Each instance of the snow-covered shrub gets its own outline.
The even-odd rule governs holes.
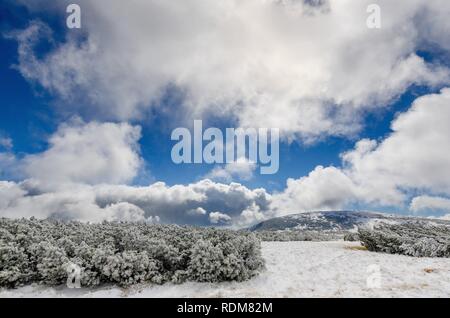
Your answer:
[[[399,224],[379,224],[372,229],[364,228],[359,228],[359,237],[363,245],[370,251],[383,252],[394,254],[400,254],[418,257],[450,257],[450,228],[443,225],[435,225],[425,222],[407,222]]]
[[[24,250],[29,254],[29,262],[32,264],[37,280],[46,284],[51,285],[57,284],[61,281],[64,281],[67,277],[66,265],[69,261],[63,248],[61,248],[48,241],[44,241],[32,244]]]
[[[31,280],[34,273],[30,270],[29,265],[29,261],[28,256],[25,252],[25,249],[21,248],[17,243],[10,241],[12,242],[0,243],[0,286],[4,286],[11,287],[17,284],[27,283]]]
[[[191,256],[188,269],[188,276],[193,277],[195,281],[211,282],[226,281],[233,281],[231,280],[241,281],[246,280],[252,277],[254,272],[264,266],[260,251],[260,243],[258,239],[250,234],[247,236],[241,236],[231,235],[231,232],[222,232],[216,229],[209,238],[200,240],[191,250]]]
[[[350,233],[350,232],[344,235],[344,241],[351,242],[356,242],[360,241],[359,236],[357,233]]]
[[[183,227],[174,225],[154,225],[143,223],[113,223],[87,224],[75,222],[39,221],[34,219],[26,220],[16,220],[0,219],[0,287],[15,287],[35,282],[48,285],[58,285],[66,283],[68,276],[68,265],[76,265],[81,269],[80,286],[94,286],[110,283],[126,286],[144,282],[159,284],[167,282],[181,283],[185,281],[214,282],[235,280],[240,281],[248,279],[257,274],[264,266],[260,248],[260,241],[255,235],[248,232],[241,232],[208,228]]]

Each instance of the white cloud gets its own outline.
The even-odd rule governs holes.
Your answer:
[[[260,208],[260,207],[255,204],[254,204],[243,211],[242,212],[239,218],[235,221],[234,225],[239,228],[248,227],[263,221],[271,217],[274,217],[275,215],[274,211],[268,211],[262,212]]]
[[[119,203],[110,205],[105,208],[111,215],[107,220],[110,221],[118,221],[139,222],[145,220],[149,222],[159,222],[159,216],[151,216],[147,218],[145,216],[145,212],[140,208],[135,205],[125,202],[121,202]]]
[[[392,123],[392,133],[381,142],[365,139],[358,142],[354,149],[342,155],[343,168],[327,167],[329,168],[318,167],[307,176],[297,180],[289,179],[285,190],[273,197],[273,207],[283,213],[300,212],[306,210],[329,209],[338,209],[356,202],[377,206],[393,206],[403,208],[412,191],[421,191],[421,193],[450,195],[450,126],[448,122],[450,115],[450,89],[444,89],[438,94],[427,95],[417,99],[409,110],[399,116]],[[422,199],[413,203],[413,208],[417,208]]]
[[[167,186],[165,183],[159,182],[146,187],[118,186],[103,185],[95,187],[96,201],[101,207],[112,203],[123,202],[128,202],[138,206],[146,212],[146,216],[159,215],[162,222],[170,223],[171,222],[185,224],[209,224],[208,213],[220,211],[229,216],[236,222],[242,212],[243,211],[253,206],[257,206],[262,213],[270,213],[269,208],[271,197],[264,189],[256,189],[252,190],[238,183],[232,183],[228,185],[214,182],[207,179],[195,183],[184,185]]]
[[[23,197],[26,193],[26,191],[17,186],[14,182],[10,182],[0,181],[0,210],[4,210],[8,207],[11,202],[13,202],[19,198]]]
[[[346,208],[354,203],[376,206],[388,206],[405,207],[411,193],[419,192],[432,197],[450,196],[450,129],[447,120],[450,116],[450,89],[444,89],[441,93],[424,96],[417,99],[409,110],[397,117],[392,124],[392,133],[383,140],[379,141],[365,139],[356,143],[354,149],[342,154],[343,168],[317,166],[309,175],[297,180],[289,179],[283,192],[271,195],[264,189],[250,189],[238,183],[222,184],[206,179],[193,184],[169,186],[159,181],[147,187],[106,184],[86,185],[88,181],[112,182],[111,179],[103,179],[102,164],[95,164],[96,160],[107,161],[111,171],[116,171],[118,175],[133,176],[135,169],[122,169],[121,167],[136,167],[128,163],[137,162],[137,152],[131,151],[139,132],[129,125],[111,124],[92,124],[62,127],[51,139],[49,151],[26,158],[25,163],[37,162],[43,165],[41,171],[47,171],[52,167],[62,175],[71,176],[71,169],[82,169],[88,162],[99,168],[91,171],[93,178],[83,179],[83,184],[66,176],[55,186],[49,186],[45,173],[20,183],[2,183],[0,215],[11,217],[34,216],[90,220],[129,218],[143,218],[160,217],[161,222],[173,222],[185,224],[210,224],[210,214],[217,212],[230,216],[230,225],[250,225],[270,216],[314,210],[325,210]],[[442,207],[446,201],[422,197],[414,199],[411,206],[412,211],[418,211],[426,207]],[[99,139],[106,140],[108,147],[97,146]],[[64,161],[76,164],[75,168],[65,168]],[[124,153],[132,160],[121,160]],[[121,155],[114,161],[116,151]],[[121,175],[120,171],[132,171]],[[116,204],[127,203],[123,207]],[[212,220],[217,221],[214,213]],[[68,150],[60,151],[61,147]],[[108,177],[112,174],[104,173]]]
[[[209,217],[210,221],[212,224],[227,223],[231,221],[231,217],[229,215],[218,212],[213,212],[209,214]]]
[[[7,137],[2,137],[0,134],[0,149],[3,148],[7,150],[11,150],[13,146],[13,142],[11,138]]]
[[[201,207],[197,207],[199,208],[192,209],[187,211],[188,216],[189,215],[198,216],[202,215],[206,215],[206,210]]]
[[[273,196],[272,208],[276,210],[278,214],[282,214],[300,213],[305,211],[324,210],[337,210],[344,207],[356,199],[356,194],[357,190],[352,180],[343,172],[339,169],[334,167],[323,167],[319,166],[307,176],[296,180],[292,179],[288,179],[286,188],[283,192]]]
[[[17,159],[12,150],[13,146],[13,142],[11,138],[0,135],[0,180],[8,179],[14,175],[18,174],[16,167],[17,167]]]
[[[410,206],[410,210],[415,213],[424,212],[445,212],[450,213],[450,199],[441,197],[433,197],[425,195],[423,196],[415,197],[411,202]]]
[[[156,216],[146,216],[144,211],[135,205],[126,202],[112,203],[101,208],[95,201],[96,197],[90,186],[72,184],[70,189],[62,189],[52,192],[44,192],[44,189],[39,189],[39,183],[31,182],[25,182],[18,184],[10,182],[0,182],[0,198],[2,202],[0,205],[0,217],[16,218],[29,217],[33,216],[37,218],[53,218],[63,220],[78,220],[87,222],[114,221],[140,221],[155,222],[160,219]]]
[[[411,205],[411,211],[420,211],[425,208],[447,208],[447,199],[429,198],[450,196],[450,127],[447,122],[450,117],[450,89],[443,89],[440,93],[420,97],[413,104],[410,109],[397,117],[392,124],[392,133],[383,140],[379,141],[365,139],[356,143],[354,149],[342,154],[343,168],[317,166],[309,175],[297,180],[289,179],[283,192],[271,195],[264,189],[249,189],[239,183],[222,184],[206,179],[193,184],[169,186],[159,181],[147,187],[107,184],[85,185],[90,182],[111,182],[121,180],[112,178],[129,179],[135,174],[139,157],[133,146],[139,136],[139,129],[123,124],[90,124],[62,126],[50,140],[50,148],[43,153],[25,157],[27,171],[40,171],[33,180],[27,180],[21,183],[1,183],[0,198],[2,202],[0,215],[10,217],[34,216],[39,217],[54,217],[85,220],[120,219],[146,219],[159,216],[161,221],[188,224],[208,224],[221,221],[231,225],[249,225],[271,216],[313,210],[325,210],[346,208],[354,203],[374,205],[404,207],[411,194],[419,192],[428,195],[414,199]],[[87,168],[90,178],[71,179],[73,171],[82,176]],[[48,186],[49,180],[56,180],[57,187]],[[52,178],[53,173],[59,177]]]
[[[255,170],[257,167],[256,163],[250,161],[244,158],[240,158],[233,162],[220,167],[215,167],[204,177],[211,179],[226,182],[230,182],[236,179],[247,181],[253,178]]]
[[[48,187],[46,183],[36,180],[26,180],[20,183],[8,182],[0,182],[0,217],[17,218],[34,216],[38,218],[51,218],[97,222],[104,220],[113,221],[145,221],[186,224],[208,225],[212,221],[219,223],[235,224],[240,220],[242,211],[249,210],[259,211],[260,216],[269,212],[270,195],[261,189],[251,190],[239,184],[233,183],[229,185],[215,183],[209,180],[205,180],[189,185],[177,185],[170,187],[163,183],[159,182],[146,187],[139,187],[120,185],[110,185],[62,184],[56,189]],[[213,214],[218,211],[222,211],[222,215]]]
[[[131,1],[123,11],[123,0],[79,1],[83,14],[83,27],[87,40],[82,43],[69,31],[66,43],[54,47],[48,54],[35,55],[34,46],[43,38],[52,39],[51,31],[44,23],[34,22],[25,30],[14,35],[19,44],[19,71],[30,81],[37,82],[64,101],[62,107],[102,120],[106,118],[117,120],[140,119],[149,107],[162,107],[159,103],[168,86],[176,87],[182,98],[183,113],[194,118],[211,115],[233,119],[241,126],[281,128],[289,136],[295,135],[308,142],[331,135],[351,135],[360,128],[360,115],[377,107],[385,107],[413,84],[439,86],[449,81],[449,70],[442,66],[427,63],[414,53],[430,41],[437,49],[450,50],[449,2],[441,0],[409,0],[406,6],[387,0],[377,1],[382,9],[382,29],[373,31],[365,27],[368,0],[354,1],[335,0],[314,2],[269,0],[227,1],[186,0],[174,5],[167,1]],[[3,138],[0,143],[7,151],[0,153],[0,173],[2,177],[19,168],[31,180],[20,183],[0,183],[0,215],[12,217],[30,216],[63,218],[96,221],[125,219],[146,220],[159,216],[162,222],[197,223],[225,220],[221,215],[229,216],[232,223],[249,224],[274,213],[284,214],[319,209],[339,209],[356,202],[403,207],[413,189],[436,197],[450,195],[450,88],[439,93],[418,98],[411,109],[398,117],[392,124],[393,133],[383,140],[360,140],[354,149],[342,155],[343,167],[318,167],[307,176],[297,180],[289,179],[286,190],[271,197],[264,189],[251,190],[237,183],[226,185],[207,180],[188,185],[169,186],[159,182],[143,188],[115,184],[131,182],[141,167],[138,143],[141,129],[130,125],[98,122],[65,124],[50,138],[48,151],[19,159],[9,152],[10,142]],[[230,182],[233,178],[250,179],[255,166],[247,162],[213,169],[209,177]],[[442,201],[418,199],[412,203],[412,209],[420,209],[424,204],[439,205]],[[38,10],[48,7],[41,0],[27,3]],[[165,113],[175,113],[175,109],[163,109]]]
[[[12,178],[20,175],[20,172],[18,168],[18,160],[14,154],[10,152],[0,152],[0,180],[4,180]]]
[[[125,183],[131,181],[136,175],[141,166],[138,141],[141,135],[139,127],[133,127],[128,124],[102,123],[92,122],[87,124],[81,123],[62,124],[49,140],[49,148],[44,152],[26,156],[21,163],[23,171],[28,177],[45,181],[50,184],[57,184],[69,182],[95,184],[102,183]]]
[[[418,98],[409,110],[398,117],[392,124],[392,134],[380,143],[366,140],[359,142],[354,150],[343,155],[343,159],[346,165],[346,172],[363,191],[362,196],[367,200],[377,201],[381,203],[399,205],[405,200],[408,190],[421,190],[433,193],[441,193],[450,194],[450,133],[450,127],[447,122],[450,117],[450,89],[445,89],[439,94],[428,95]]]
[[[360,114],[375,107],[384,107],[413,84],[434,85],[449,81],[449,70],[443,67],[428,64],[414,53],[426,40],[443,49],[449,49],[449,23],[450,3],[440,0],[411,0],[403,6],[388,0],[377,1],[382,9],[382,28],[378,30],[367,29],[366,25],[368,0],[354,1],[331,0],[320,2],[302,1],[257,0],[224,0],[220,1],[186,0],[174,5],[166,0],[127,2],[127,10],[123,10],[123,0],[78,1],[83,12],[83,29],[88,39],[80,44],[70,31],[66,43],[57,47],[42,58],[35,57],[33,46],[40,36],[49,36],[50,31],[40,23],[34,23],[24,32],[16,34],[19,44],[19,69],[27,79],[38,82],[73,107],[80,96],[86,99],[79,105],[88,105],[91,116],[124,120],[140,117],[147,107],[157,107],[168,86],[176,87],[181,93],[185,115],[195,118],[210,115],[232,118],[241,126],[282,128],[282,133],[299,135],[307,142],[330,135],[349,135],[360,128]],[[49,8],[42,4],[30,4],[35,9]]]

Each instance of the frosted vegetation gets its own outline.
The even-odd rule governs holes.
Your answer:
[[[251,233],[205,228],[182,227],[174,225],[157,225],[129,223],[112,223],[90,224],[70,222],[0,219],[0,287],[17,287],[32,283],[57,286],[66,283],[68,278],[68,266],[75,264],[81,268],[81,286],[85,287],[109,284],[124,286],[145,282],[160,284],[168,282],[181,283],[186,281],[201,282],[241,281],[248,280],[259,272],[264,266],[259,239]]]
[[[364,246],[370,251],[390,253],[391,254],[400,254],[418,257],[450,257],[450,227],[443,225],[439,225],[428,222],[407,222],[400,224],[379,224],[372,229],[364,228],[359,228],[359,238]]]

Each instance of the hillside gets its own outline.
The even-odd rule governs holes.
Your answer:
[[[270,219],[259,223],[250,228],[251,231],[279,231],[290,230],[313,231],[320,231],[335,232],[350,231],[355,229],[359,226],[373,224],[379,222],[403,222],[416,220],[426,222],[431,222],[450,225],[449,221],[434,219],[428,219],[413,217],[408,217],[381,213],[373,212],[339,211],[330,211],[326,212],[310,212],[284,216]]]

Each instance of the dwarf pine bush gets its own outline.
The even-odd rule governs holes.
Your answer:
[[[364,246],[371,251],[407,255],[417,257],[450,257],[450,227],[443,225],[434,225],[427,222],[407,222],[400,224],[378,224],[374,229],[362,228],[359,229],[359,238]]]
[[[173,225],[153,225],[142,223],[113,223],[87,224],[75,222],[62,222],[50,220],[40,221],[34,219],[26,220],[18,220],[0,219],[0,287],[12,288],[32,283],[38,283],[48,285],[58,285],[65,284],[68,278],[68,268],[74,264],[81,268],[80,283],[84,287],[106,284],[116,284],[123,286],[146,282],[161,284],[168,282],[179,283],[187,281],[207,282],[238,281],[246,280],[257,274],[265,265],[261,255],[260,241],[253,233],[207,228],[184,227]]]
[[[359,236],[357,233],[352,233],[348,232],[350,233],[345,234],[343,238],[345,240],[343,241],[352,242],[356,242],[360,241]]]

